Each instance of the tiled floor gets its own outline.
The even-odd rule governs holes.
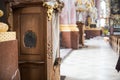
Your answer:
[[[67,58],[62,62],[61,67],[61,75],[66,76],[65,80],[120,80],[120,71],[119,73],[115,70],[115,66],[117,62],[118,56],[118,54],[113,51],[109,45],[109,43],[104,41],[104,39],[100,37],[99,37],[85,41],[85,45],[89,46],[87,47],[89,48],[85,48],[77,50],[73,50]]]

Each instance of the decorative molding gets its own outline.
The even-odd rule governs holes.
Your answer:
[[[53,54],[52,45],[50,40],[48,40],[47,45],[47,50],[48,58],[51,59]]]
[[[45,7],[48,9],[47,12],[48,16],[48,20],[51,20],[52,18],[53,9],[55,5],[55,3],[53,4],[50,3],[52,2],[44,2],[43,5]]]
[[[53,11],[54,12],[61,12],[63,7],[64,7],[64,3],[58,0],[54,1],[44,2],[46,1],[35,1],[31,0],[23,1],[18,1],[14,0],[16,1],[11,2],[13,1],[9,2],[8,3],[8,8],[9,6],[8,13],[9,13],[8,16],[10,16],[12,12],[12,8],[11,10],[12,6],[14,9],[14,6],[22,7],[18,5],[23,4],[21,5],[25,4],[32,3],[32,2],[37,3],[41,3],[41,6],[48,8],[47,9],[48,20],[50,21],[52,18]],[[12,26],[12,25],[13,24],[9,25]],[[26,5],[24,5],[24,6],[25,6]]]
[[[12,7],[12,3],[8,3],[7,6],[7,15],[8,23],[10,30],[11,32],[13,28],[13,14]]]

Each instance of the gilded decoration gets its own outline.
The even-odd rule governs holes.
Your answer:
[[[85,1],[81,0],[76,0],[76,5],[78,13],[79,12],[89,11],[95,4],[94,5],[94,0],[83,0]]]
[[[52,18],[53,11],[56,10],[59,12],[61,12],[62,9],[64,4],[62,2],[58,1],[52,1],[48,2],[44,2],[43,5],[45,7],[48,9],[47,12],[48,16],[48,20],[51,20]]]
[[[97,7],[96,9],[94,0],[76,0],[76,8],[77,16],[78,16],[77,20],[82,22],[85,23],[86,21],[84,17],[82,16],[87,15],[90,16],[88,17],[92,19],[87,19],[90,21],[88,22],[90,26],[90,24],[95,24],[96,23],[95,20],[97,20],[97,14],[98,16],[97,11]],[[88,16],[86,16],[86,17],[87,17]],[[83,19],[84,19],[84,20],[83,21]]]
[[[4,13],[2,12],[4,11],[0,10],[0,17],[2,17]]]

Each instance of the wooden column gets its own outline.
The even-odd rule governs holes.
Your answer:
[[[61,40],[62,44],[61,42],[62,47],[67,48],[78,49],[79,41],[78,43],[79,39],[79,31],[76,24],[76,11],[75,4],[75,0],[64,0],[64,5],[65,5],[61,13],[60,20],[60,26],[61,36]]]
[[[77,26],[79,30],[79,44],[82,46],[84,46],[84,24],[81,22],[77,21]]]
[[[77,25],[62,25],[60,26],[61,36],[61,40],[62,38],[61,42],[61,46],[65,48],[67,48],[78,49],[79,47],[79,31],[77,27]]]

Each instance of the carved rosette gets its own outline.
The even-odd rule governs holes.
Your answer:
[[[57,1],[52,1],[48,2],[44,2],[43,5],[45,7],[48,9],[47,12],[48,16],[48,20],[51,20],[52,18],[53,11],[61,12],[62,9],[64,5],[63,2]]]

